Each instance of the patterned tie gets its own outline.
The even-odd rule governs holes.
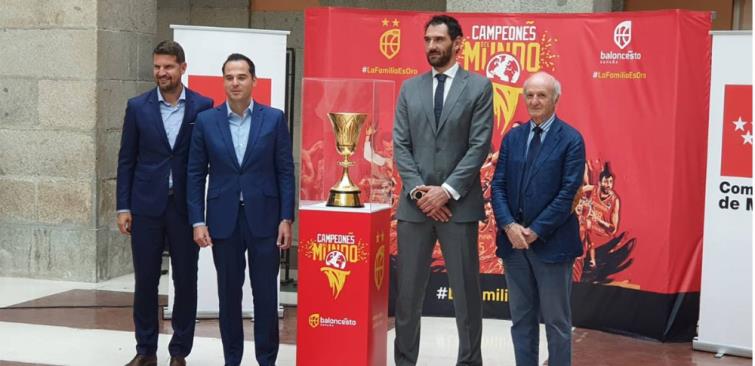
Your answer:
[[[541,141],[541,135],[543,131],[542,127],[537,126],[533,129],[534,135],[530,142],[526,157],[526,161],[524,171],[521,179],[518,208],[515,218],[517,223],[524,224],[523,212],[524,196],[525,192],[524,188],[527,182],[529,171],[540,150],[542,144]]]
[[[541,136],[543,129],[537,125],[533,130],[534,134],[529,146],[526,159],[525,172],[525,178],[528,173],[541,148]]]
[[[445,81],[448,75],[442,74],[437,74],[435,77],[439,80],[435,91],[434,100],[434,111],[436,127],[439,125],[441,113],[442,113],[444,98],[444,89]]]

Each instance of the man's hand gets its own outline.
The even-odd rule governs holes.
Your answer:
[[[117,222],[119,229],[122,234],[129,235],[131,234],[132,224],[132,217],[130,212],[122,212],[117,214]]]
[[[449,222],[452,215],[450,209],[446,206],[442,206],[432,211],[428,214],[427,215],[431,218],[436,221],[443,222]]]
[[[434,211],[446,205],[449,199],[448,193],[440,186],[421,186],[416,189],[424,192],[424,195],[416,203],[417,207],[424,213],[429,216]]]
[[[206,225],[201,225],[194,228],[193,231],[194,240],[197,245],[203,248],[208,246],[212,246],[212,241],[208,229]]]
[[[523,234],[527,244],[529,245],[538,239],[538,235],[534,231],[529,228],[523,228]]]
[[[505,232],[514,249],[529,249],[529,243],[526,238],[524,231],[528,229],[526,229],[517,223],[513,223],[505,228]]]
[[[292,244],[292,225],[291,221],[287,220],[282,220],[279,225],[278,232],[277,242],[277,246],[282,250],[289,249]]]

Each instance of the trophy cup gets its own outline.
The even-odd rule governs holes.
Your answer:
[[[337,164],[343,167],[343,172],[341,178],[338,183],[331,188],[327,204],[327,206],[338,207],[363,207],[360,201],[360,189],[351,180],[348,173],[348,168],[355,164],[348,159],[356,149],[359,138],[360,130],[368,115],[364,113],[328,113],[328,117],[331,123],[336,139],[336,147],[337,151],[344,159]]]

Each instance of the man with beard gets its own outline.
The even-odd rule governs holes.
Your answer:
[[[614,175],[610,168],[609,162],[606,162],[599,176],[599,194],[593,193],[591,197],[592,201],[592,208],[590,215],[587,219],[590,223],[586,235],[589,235],[589,263],[591,267],[596,267],[596,248],[602,246],[611,240],[618,230],[620,219],[620,199],[613,189],[614,185]]]
[[[436,241],[440,241],[450,284],[454,292],[453,297],[459,341],[457,365],[482,365],[481,346],[482,312],[479,277],[478,224],[485,216],[480,178],[480,169],[489,151],[492,131],[492,85],[488,79],[460,68],[455,57],[462,46],[463,36],[459,22],[450,16],[437,15],[425,25],[425,53],[432,70],[404,82],[398,98],[393,131],[394,155],[403,186],[397,211],[398,259],[398,292],[396,307],[395,363],[400,366],[417,364],[419,348],[421,312],[429,277],[432,252]]]
[[[129,100],[126,107],[117,172],[117,223],[122,234],[131,235],[133,263],[135,275],[135,288],[133,310],[137,354],[127,366],[148,366],[157,364],[156,356],[159,326],[158,315],[158,285],[161,272],[162,254],[167,240],[173,272],[175,295],[172,319],[173,333],[169,346],[171,357],[170,365],[185,365],[185,358],[191,351],[195,326],[197,295],[197,273],[198,247],[192,243],[192,228],[188,221],[186,203],[186,178],[188,154],[194,120],[199,112],[212,107],[212,101],[184,87],[180,80],[187,66],[183,49],[177,42],[163,41],[153,49],[153,74],[157,87]]]

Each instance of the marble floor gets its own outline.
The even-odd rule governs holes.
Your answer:
[[[133,325],[131,319],[131,306],[133,286],[133,276],[125,276],[97,284],[9,278],[0,279],[0,366],[43,365],[123,365],[134,355]],[[730,356],[717,359],[710,353],[693,351],[690,343],[663,343],[626,337],[577,327],[574,331],[574,365],[674,365],[723,366],[752,365],[752,360]],[[452,318],[424,317],[422,325],[419,365],[454,365],[457,348],[456,329]],[[509,334],[510,322],[504,320],[484,319],[482,349],[484,365],[514,365],[513,350]],[[187,360],[190,365],[222,365],[222,351],[217,321],[212,319],[199,319],[197,327],[193,352]],[[296,307],[286,307],[280,324],[281,342],[278,364],[284,366],[295,365]],[[252,322],[246,321],[245,365],[253,365]],[[159,365],[167,365],[169,357],[167,351],[168,336],[160,336],[159,341]],[[388,364],[392,365],[392,341],[395,335],[391,321],[388,336]],[[164,275],[160,288],[162,305],[167,304],[167,279]],[[543,360],[547,358],[544,331],[541,331],[540,353]],[[171,334],[170,321],[163,321],[160,334]]]

